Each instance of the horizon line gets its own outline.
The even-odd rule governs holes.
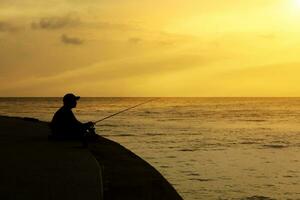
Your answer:
[[[79,96],[82,98],[300,98],[300,96]],[[0,96],[0,98],[61,98],[64,96]]]

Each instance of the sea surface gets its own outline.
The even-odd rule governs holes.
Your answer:
[[[287,200],[300,200],[300,98],[160,98],[107,120],[97,125],[97,133],[103,136],[118,142],[131,150],[147,161],[162,173],[181,195],[185,200],[195,200],[199,199],[210,200],[223,200],[227,199],[240,200],[268,200],[272,199]],[[31,117],[46,121],[50,121],[54,112],[61,106],[61,98],[0,98],[0,115]],[[81,98],[74,112],[79,120],[84,122],[97,120],[131,106],[147,101],[152,98]]]

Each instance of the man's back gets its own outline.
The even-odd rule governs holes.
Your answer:
[[[77,120],[72,111],[73,110],[66,108],[68,107],[63,106],[55,113],[51,122],[50,125],[52,132],[54,135],[69,136],[73,136],[78,135],[78,134],[83,132],[83,124]]]

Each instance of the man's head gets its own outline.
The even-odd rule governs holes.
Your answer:
[[[66,94],[63,98],[63,102],[65,107],[67,107],[71,109],[76,107],[77,103],[77,99],[78,100],[81,98],[78,96],[73,95],[75,94],[70,93]]]

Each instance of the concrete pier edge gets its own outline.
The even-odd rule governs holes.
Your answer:
[[[0,188],[0,199],[17,199],[15,191],[22,191],[22,199],[83,199],[96,199],[115,200],[119,199],[126,200],[176,200],[182,198],[170,183],[152,166],[144,160],[132,152],[121,145],[115,142],[100,136],[97,140],[89,143],[87,149],[80,148],[81,143],[77,141],[67,142],[54,142],[48,141],[48,136],[50,132],[47,122],[43,122],[33,118],[24,118],[18,117],[0,116],[0,145],[2,157],[5,157],[6,152],[15,151],[16,155],[7,158],[7,165],[1,166],[1,172],[13,173],[26,167],[28,175],[26,176],[18,172],[12,176],[6,175],[4,179],[0,180],[1,186],[6,184],[8,186]],[[26,182],[28,186],[26,192],[17,181]],[[57,182],[55,178],[61,179],[61,183],[56,186],[49,181]],[[13,165],[16,166],[12,171],[9,167]],[[20,161],[26,164],[23,166],[18,164]],[[20,159],[18,154],[22,154],[24,158]],[[53,177],[47,176],[47,173],[52,173]],[[36,163],[40,164],[40,168],[36,168]],[[27,155],[30,159],[26,160]],[[68,177],[67,181],[64,176]]]

